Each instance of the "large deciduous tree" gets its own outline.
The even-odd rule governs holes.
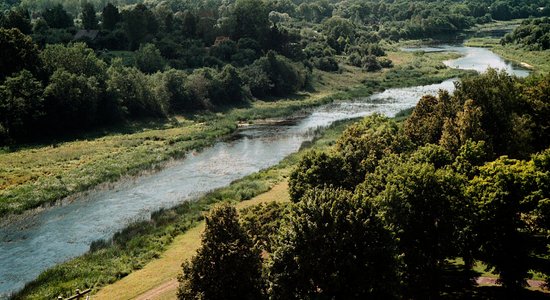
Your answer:
[[[0,87],[0,126],[5,131],[3,134],[10,138],[18,138],[30,133],[32,128],[43,114],[43,88],[41,82],[36,79],[28,70],[22,70],[21,72],[14,74],[6,79]],[[2,135],[0,131],[0,140]]]
[[[9,29],[0,28],[0,48],[2,51],[2,55],[0,55],[0,81],[13,73],[26,69],[32,72],[36,72],[40,68],[41,62],[37,45],[33,43],[32,39],[28,36],[22,34],[20,30],[15,28]]]
[[[535,160],[525,161],[510,159],[504,156],[479,168],[480,174],[471,180],[467,194],[474,202],[476,206],[476,219],[475,230],[477,237],[477,242],[480,246],[479,257],[499,274],[501,283],[506,287],[515,288],[525,285],[529,269],[535,266],[531,264],[533,252],[537,247],[535,235],[549,231],[549,225],[539,221],[548,217],[549,181],[549,150],[535,158]]]
[[[46,9],[42,14],[42,16],[47,23],[49,27],[54,28],[66,28],[74,26],[73,17],[68,14],[61,4],[58,4],[51,8]]]
[[[260,299],[262,294],[261,265],[260,253],[253,249],[252,241],[246,234],[239,223],[236,209],[228,205],[221,205],[212,209],[205,219],[206,224],[202,239],[202,244],[196,255],[189,261],[183,264],[183,273],[179,279],[180,283],[178,294],[178,299]]]
[[[271,299],[392,299],[396,292],[396,261],[394,244],[390,234],[384,227],[368,199],[354,199],[351,193],[343,190],[327,189],[315,189],[309,191],[300,201],[292,206],[289,218],[276,241],[269,268]]]

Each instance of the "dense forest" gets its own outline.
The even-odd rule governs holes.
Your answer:
[[[392,67],[392,62],[386,58],[381,42],[457,33],[474,25],[496,20],[550,15],[549,2],[542,0],[527,3],[520,1],[361,1],[341,2],[321,1],[309,2],[244,0],[232,1],[170,1],[138,3],[122,1],[110,3],[103,1],[3,1],[4,12],[0,15],[0,46],[4,54],[0,58],[0,143],[7,144],[32,141],[41,136],[57,136],[130,120],[149,118],[165,118],[172,115],[244,104],[256,98],[281,97],[311,87],[313,68],[336,73],[341,62],[373,71]]]
[[[399,123],[379,115],[373,115],[349,127],[329,152],[312,152],[301,160],[290,177],[290,196],[293,203],[264,205],[242,212],[240,217],[233,207],[226,205],[215,208],[207,218],[201,248],[192,260],[184,264],[179,293],[179,299],[198,299],[197,294],[211,300],[230,295],[240,299],[366,299],[392,299],[469,298],[465,286],[448,287],[449,268],[457,258],[464,262],[463,272],[450,280],[467,283],[474,275],[469,271],[475,261],[482,261],[499,276],[499,280],[514,299],[524,297],[517,293],[534,271],[550,276],[550,257],[548,251],[548,234],[550,230],[550,142],[549,138],[550,76],[521,80],[491,69],[487,74],[461,79],[453,96],[443,91],[438,97],[424,96],[405,122]]]

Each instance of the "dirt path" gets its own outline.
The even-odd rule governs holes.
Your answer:
[[[176,291],[178,287],[178,283],[177,279],[173,279],[169,281],[162,284],[151,290],[150,290],[143,294],[137,297],[136,300],[143,300],[162,299],[164,295],[165,296],[169,296],[166,294],[171,294],[171,292],[175,292]]]
[[[150,262],[143,269],[133,272],[124,278],[116,282],[101,289],[97,294],[93,296],[94,300],[104,299],[108,300],[117,299],[143,299],[141,300],[175,299],[178,284],[177,277],[181,270],[181,264],[192,257],[200,245],[201,234],[204,228],[204,222],[201,222],[199,225],[176,237],[172,243],[162,255],[160,258]],[[288,188],[288,183],[284,181],[277,184],[269,191],[250,200],[241,202],[236,205],[238,209],[262,203],[274,201],[289,201]]]
[[[497,278],[489,277],[482,277],[484,276],[476,278],[476,283],[479,285],[499,285],[501,284],[497,283]],[[543,289],[545,283],[544,281],[536,280],[527,280],[528,286],[532,288]]]

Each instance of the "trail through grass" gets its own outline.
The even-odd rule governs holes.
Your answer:
[[[181,264],[192,257],[200,246],[201,238],[201,234],[204,228],[204,223],[202,220],[197,226],[178,236],[161,256],[159,259],[154,260],[142,269],[131,274],[119,281],[100,290],[100,292],[94,296],[94,299],[131,299],[135,298],[152,299],[157,299],[156,297],[175,295],[177,286],[171,285],[181,271]],[[257,196],[252,199],[238,203],[236,207],[240,209],[262,203],[276,201],[280,202],[289,201],[288,189],[288,184],[286,180],[275,185],[267,192]],[[147,291],[152,291],[144,295]],[[168,282],[168,288],[165,287]]]

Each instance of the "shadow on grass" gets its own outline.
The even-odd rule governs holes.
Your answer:
[[[480,273],[460,266],[450,264],[446,266],[441,278],[440,297],[437,299],[477,299],[481,300],[498,299],[512,299],[525,300],[550,299],[550,295],[539,291],[534,291],[526,289],[512,290],[499,286],[478,286],[476,283],[475,278],[481,275]]]

